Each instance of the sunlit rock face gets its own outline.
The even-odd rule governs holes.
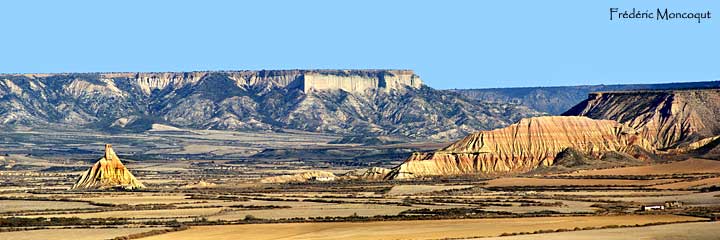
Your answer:
[[[635,148],[652,149],[650,143],[644,139],[633,129],[611,120],[595,120],[584,117],[575,117],[548,116],[522,119],[518,122],[507,127],[489,131],[481,131],[470,135],[446,147],[430,153],[415,153],[388,175],[388,179],[403,179],[427,176],[473,175],[482,174],[490,175],[527,172],[541,166],[549,166],[553,164],[557,154],[568,148],[572,148],[585,154],[598,157],[607,152],[633,152]]]
[[[658,149],[667,149],[687,147],[692,147],[720,135],[720,89],[698,89],[694,90],[640,91],[604,92],[593,93],[589,95],[588,99],[577,105],[563,114],[570,116],[585,116],[596,119],[611,119],[627,125],[637,130]]]
[[[96,162],[92,167],[82,174],[72,188],[73,189],[97,189],[101,190],[108,189],[118,189],[133,190],[145,188],[143,184],[135,178],[131,172],[126,168],[115,153],[110,144],[106,144],[105,149],[105,155]]]
[[[340,89],[348,92],[357,93],[362,93],[369,90],[382,89],[386,91],[395,90],[403,90],[407,87],[417,89],[423,85],[422,80],[410,70],[389,70],[385,71],[370,71],[366,72],[354,71],[345,71],[337,73],[327,72],[312,72],[304,74],[301,81],[305,93],[315,90],[336,90]]]

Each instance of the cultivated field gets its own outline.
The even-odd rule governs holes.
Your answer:
[[[647,166],[643,166],[619,168],[595,170],[580,171],[576,173],[569,174],[567,175],[580,176],[614,175],[662,175],[673,174],[696,173],[720,173],[720,161],[703,159],[691,159],[683,161],[675,162],[664,164],[660,164]]]
[[[670,182],[673,180],[664,179],[646,180],[607,179],[559,179],[537,178],[499,178],[488,181],[486,187],[497,187],[520,186],[639,186],[652,185]]]
[[[166,229],[164,228],[110,228],[88,229],[80,228],[78,229],[49,229],[25,231],[5,232],[0,232],[0,239],[15,240],[43,240],[62,239],[83,240],[87,240],[110,239],[127,235],[147,232],[159,229]]]
[[[608,240],[626,240],[649,239],[682,239],[705,240],[714,240],[720,238],[720,223],[716,222],[701,222],[697,223],[684,223],[632,228],[619,228],[595,230],[554,233],[550,233],[538,235],[524,235],[503,237],[485,238],[480,238],[483,240],[532,240],[536,239],[557,240],[564,240],[568,239],[579,240],[595,240],[599,239]]]
[[[599,227],[613,225],[629,225],[668,222],[693,221],[700,219],[691,217],[668,215],[662,215],[644,216],[632,215],[626,216],[561,217],[547,217],[519,219],[489,219],[455,220],[401,221],[361,223],[301,223],[279,224],[239,225],[215,226],[198,226],[182,232],[172,233],[146,238],[151,240],[211,239],[215,240],[248,239],[312,239],[316,240],[345,239],[366,240],[401,239],[428,239],[461,238],[491,236],[498,236],[504,233],[523,232],[531,232],[539,230],[569,229],[591,227]]]

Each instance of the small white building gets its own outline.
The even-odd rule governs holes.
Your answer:
[[[642,205],[641,210],[645,211],[649,211],[664,210],[665,208],[665,206],[661,205],[654,205],[650,206],[643,206]]]

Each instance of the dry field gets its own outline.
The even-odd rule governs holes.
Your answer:
[[[98,229],[49,229],[11,232],[0,232],[0,239],[15,240],[45,240],[62,239],[83,240],[87,240],[110,239],[127,235],[132,234],[147,232],[158,229],[166,229],[164,228],[100,228]]]
[[[173,209],[151,210],[137,210],[109,211],[90,213],[75,213],[61,214],[39,215],[32,215],[28,217],[43,217],[47,218],[58,217],[62,217],[69,218],[73,217],[86,218],[125,218],[148,219],[173,218],[177,218],[200,217],[213,215],[219,213],[222,208],[194,208],[190,209]]]
[[[545,195],[558,196],[606,196],[621,197],[644,196],[659,196],[680,195],[689,194],[693,191],[684,191],[680,190],[670,191],[663,191],[651,189],[646,190],[627,190],[623,191],[619,190],[602,190],[566,191],[547,191],[539,192]],[[656,186],[653,188],[658,188]],[[664,185],[657,185],[660,186]]]
[[[433,192],[454,189],[460,189],[472,187],[474,186],[470,185],[456,185],[452,186],[432,185],[397,185],[392,187],[392,189],[386,194],[390,196],[405,195],[409,195]]]
[[[591,206],[596,203],[592,202],[575,201],[561,200],[552,200],[530,199],[526,200],[533,200],[541,202],[549,203],[556,202],[562,202],[562,206],[519,206],[519,204],[513,204],[513,206],[505,207],[507,206],[492,206],[482,208],[489,211],[504,211],[514,213],[527,213],[545,211],[555,211],[561,213],[592,213],[599,209]]]
[[[720,173],[720,161],[701,159],[690,159],[684,161],[674,162],[666,164],[661,164],[645,166],[619,168],[595,170],[581,171],[567,175],[578,176],[616,175],[656,175],[679,174],[702,173]]]
[[[405,210],[412,209],[410,207],[391,205],[365,204],[321,204],[311,203],[304,206],[303,202],[291,208],[283,209],[251,210],[242,210],[230,211],[212,215],[207,218],[210,220],[237,220],[244,219],[248,214],[258,218],[269,219],[292,218],[301,217],[347,217],[353,215],[364,216],[387,215],[396,215]]]
[[[720,239],[720,222],[699,222],[697,223],[683,223],[662,225],[645,227],[605,229],[542,234],[538,235],[524,235],[503,237],[485,238],[481,238],[477,240],[533,240],[537,239],[554,240],[565,240],[569,239],[578,240],[626,240],[649,239],[657,239],[678,240],[682,239],[705,240],[713,240]]]
[[[185,194],[160,194],[138,193],[133,194],[117,194],[102,196],[95,196],[87,198],[81,196],[74,198],[81,200],[86,200],[98,203],[119,204],[137,205],[142,204],[168,204],[179,203],[196,202],[200,200],[187,199],[187,195],[186,197]]]
[[[560,217],[545,217],[518,219],[514,218],[496,219],[452,220],[402,221],[358,223],[299,223],[277,224],[231,225],[219,226],[197,226],[185,231],[170,233],[146,238],[150,240],[179,240],[188,239],[199,240],[206,239],[219,240],[252,239],[260,240],[267,239],[302,239],[306,240],[343,239],[367,240],[400,239],[428,239],[461,238],[487,236],[498,236],[503,233],[520,232],[566,228],[571,229],[578,227],[598,227],[612,225],[639,224],[701,220],[693,217],[669,215],[631,215],[625,216]]]
[[[716,177],[712,178],[709,178],[692,181],[685,181],[673,183],[663,184],[655,186],[653,188],[664,189],[687,189],[707,187],[714,186],[720,186],[720,177]]]
[[[489,180],[486,186],[491,187],[525,186],[645,186],[671,182],[674,180],[666,179],[642,180],[610,179],[559,179],[537,178],[499,178],[497,179]]]
[[[605,200],[609,200],[631,202],[635,202],[643,204],[661,204],[667,201],[682,201],[685,205],[714,206],[720,206],[720,192],[709,192],[707,193],[695,193],[679,195],[663,196],[641,197],[626,197],[620,198],[616,197],[608,198],[599,198]]]
[[[97,208],[97,206],[91,205],[87,203],[83,202],[73,202],[51,201],[35,201],[13,200],[0,200],[0,213],[7,212],[17,211],[38,210],[53,210],[74,209],[78,209]]]

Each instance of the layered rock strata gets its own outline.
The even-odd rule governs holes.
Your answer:
[[[123,164],[115,153],[110,144],[106,144],[104,156],[97,161],[92,167],[82,174],[73,186],[72,189],[96,189],[100,190],[111,189],[118,189],[133,190],[145,188],[145,187]]]
[[[607,92],[599,92],[590,94],[588,99],[572,108],[563,114],[569,116],[585,116],[596,119],[607,119],[614,120],[627,125],[641,132],[642,136],[650,141],[657,149],[669,150],[675,148],[684,148],[696,146],[702,141],[716,137],[720,134],[720,89],[699,89],[695,90],[641,91]]]
[[[404,179],[428,176],[471,175],[481,174],[490,175],[527,172],[541,166],[549,166],[553,164],[558,153],[570,148],[590,156],[599,157],[608,152],[635,153],[635,148],[652,149],[650,143],[641,136],[638,132],[631,128],[611,120],[596,120],[585,117],[572,117],[548,116],[523,119],[518,122],[507,127],[489,131],[481,131],[470,135],[446,147],[433,152],[425,153],[415,153],[388,175],[387,179]]]

